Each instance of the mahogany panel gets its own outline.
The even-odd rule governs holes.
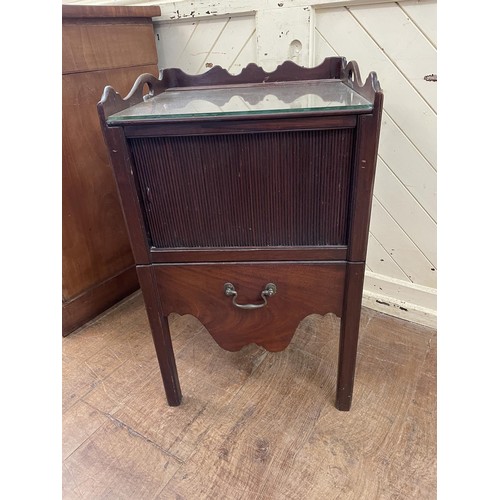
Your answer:
[[[62,5],[62,19],[79,18],[123,18],[146,17],[156,17],[161,15],[161,10],[159,6],[106,6],[84,5]]]
[[[348,261],[364,262],[366,258],[371,210],[375,176],[382,110],[383,94],[379,93],[375,97],[375,106],[373,114],[360,116],[356,140],[356,153],[354,158],[353,189],[351,195],[350,222],[348,248]]]
[[[320,65],[313,67],[302,67],[291,61],[285,61],[279,65],[271,72],[267,72],[252,62],[248,65],[238,74],[234,75],[217,65],[202,74],[192,75],[184,73],[181,69],[177,68],[164,69],[160,74],[160,80],[164,80],[166,87],[188,87],[210,85],[234,85],[252,83],[266,83],[286,81],[327,79],[339,78],[346,63],[345,57],[331,57],[325,59]]]
[[[151,17],[159,14],[160,8],[143,8],[80,6],[62,6],[62,240],[63,335],[69,333],[139,287],[133,259],[106,147],[103,140],[99,119],[95,107],[106,84],[111,83],[122,92],[127,92],[140,72],[157,74],[157,56]]]
[[[135,66],[145,66],[157,64],[156,48],[153,33],[153,27],[151,19],[143,19],[134,23],[109,23],[104,26],[91,19],[86,22],[64,22],[62,29],[62,43],[64,48],[62,59],[63,74],[86,71]],[[135,68],[134,78],[142,69]],[[102,91],[108,80],[99,90],[99,98]],[[157,73],[157,67],[150,72]],[[128,84],[126,91],[132,86]],[[96,46],[100,50],[95,50]]]
[[[246,261],[287,261],[308,260],[312,261],[323,260],[346,260],[347,252],[347,246],[337,245],[339,246],[312,247],[271,247],[249,248],[213,248],[191,249],[186,248],[172,249],[151,249],[151,262],[156,263],[183,262],[181,263],[196,262],[205,262],[209,261],[213,262]]]
[[[154,124],[144,121],[139,125],[139,121],[127,120],[122,122],[127,138],[175,136],[194,135],[200,135],[204,136],[226,134],[234,135],[238,134],[257,133],[269,131],[300,131],[343,128],[354,128],[357,123],[357,116],[346,114],[339,116],[328,116],[316,111],[315,116],[309,116],[307,112],[302,112],[299,116],[293,113],[270,115],[254,115],[244,118],[236,116],[218,117],[198,117],[176,118],[169,120],[158,119]],[[114,126],[118,126],[121,122],[115,122]],[[101,108],[101,113],[105,112]]]
[[[199,319],[219,345],[226,350],[235,351],[250,343],[255,343],[271,351],[280,351],[288,346],[300,321],[308,315],[314,313],[323,315],[332,312],[338,316],[342,314],[346,262],[304,262],[284,263],[268,262],[235,264],[231,263],[176,265],[163,264],[153,265],[162,309],[165,316],[171,313],[190,314]],[[261,292],[270,281],[277,286],[277,293],[268,299],[267,306],[253,310],[242,310],[233,305],[232,298],[225,295],[223,285],[231,281],[238,293],[237,302],[242,304],[251,303],[262,303]]]
[[[86,290],[75,298],[63,303],[62,324],[62,331],[64,337],[109,308],[135,291],[139,288],[138,279],[135,267],[134,265],[126,270]]]
[[[111,80],[119,89],[126,89],[135,79],[137,68],[124,68],[115,70],[63,75],[62,138],[62,250],[63,298],[68,301],[84,291],[130,267],[134,262],[112,171],[109,162],[108,151],[104,142],[95,106],[104,85]],[[155,67],[147,66],[148,71],[153,71]]]

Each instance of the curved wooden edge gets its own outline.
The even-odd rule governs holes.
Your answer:
[[[110,115],[121,111],[141,102],[145,99],[150,98],[164,91],[165,87],[162,81],[149,73],[144,73],[138,77],[129,93],[124,98],[111,86],[106,86],[100,100],[97,105],[99,115],[103,121]],[[148,85],[148,93],[144,96],[144,86]]]
[[[144,100],[155,96],[171,88],[201,87],[209,85],[233,85],[327,79],[339,79],[343,81],[355,91],[371,102],[375,102],[382,92],[376,73],[370,72],[365,82],[362,82],[357,61],[351,61],[347,63],[345,57],[328,57],[317,67],[307,68],[290,61],[285,61],[272,72],[267,72],[261,67],[253,63],[248,64],[240,73],[235,75],[231,74],[220,66],[215,66],[206,72],[198,75],[189,75],[179,68],[161,69],[157,78],[150,74],[142,74],[138,77],[131,90],[124,99],[110,86],[106,86],[98,105],[98,109],[101,120],[105,121],[110,115],[128,108]],[[144,85],[148,85],[148,92],[144,95]]]
[[[277,66],[274,71],[267,72],[261,67],[253,63],[248,64],[239,74],[231,74],[225,69],[220,66],[215,66],[204,73],[197,75],[190,75],[178,68],[165,69],[160,72],[160,76],[168,83],[167,87],[186,87],[210,85],[229,85],[307,80],[340,78],[342,68],[345,64],[345,57],[329,57],[316,67],[309,68],[300,66],[293,62],[288,60]]]
[[[217,345],[224,350],[231,352],[237,352],[250,345],[257,345],[269,352],[280,352],[284,350],[289,346],[295,335],[301,323],[310,316],[317,316],[324,317],[329,314],[332,314],[341,320],[340,312],[331,311],[320,313],[316,312],[312,312],[299,317],[297,316],[287,323],[287,329],[268,338],[264,336],[252,339],[242,339],[234,338],[230,339],[226,336],[222,335],[217,326],[212,326],[192,312],[187,312],[183,313],[173,312],[168,313],[165,317],[169,322],[172,315],[185,316],[189,316],[195,319],[206,331]]]
[[[376,72],[373,71],[369,73],[364,83],[362,81],[360,74],[359,67],[356,61],[349,61],[343,68],[342,78],[346,84],[352,88],[355,91],[370,101],[374,103],[377,94],[382,94],[382,90]]]
[[[170,88],[180,88],[211,85],[228,85],[281,82],[291,81],[341,78],[343,69],[346,63],[346,59],[342,57],[331,57],[326,59],[319,65],[312,68],[302,67],[291,61],[286,61],[280,65],[272,72],[267,72],[252,62],[244,68],[239,74],[233,75],[220,66],[215,66],[203,74],[195,75],[190,75],[178,68],[164,69],[160,70],[158,79],[150,74],[143,74],[139,76],[128,95],[124,98],[110,86],[105,87],[101,99],[98,104],[99,113],[103,121],[113,114],[128,108],[140,102],[145,98],[150,98]],[[144,84],[149,86],[149,92],[143,97]]]

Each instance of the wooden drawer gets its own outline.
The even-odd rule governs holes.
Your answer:
[[[271,351],[282,351],[289,343],[300,321],[309,314],[315,313],[323,315],[332,312],[341,317],[346,267],[345,262],[300,262],[278,263],[274,262],[197,264],[181,265],[158,264],[153,266],[162,310],[165,316],[173,312],[193,315],[201,321],[219,345],[228,351],[235,351],[250,343],[256,343]],[[233,304],[233,297],[238,304],[260,304],[264,303],[261,293],[269,282],[276,285],[276,293],[267,298],[267,305],[254,309],[241,309]],[[225,295],[225,283],[232,283],[237,293],[237,297]]]

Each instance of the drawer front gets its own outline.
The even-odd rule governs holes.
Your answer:
[[[340,317],[342,310],[344,281],[346,268],[345,262],[316,262],[286,263],[261,262],[234,264],[230,263],[175,265],[162,264],[153,266],[163,312],[165,316],[173,312],[180,314],[190,314],[198,318],[219,345],[226,350],[235,351],[250,343],[255,343],[271,351],[282,351],[289,343],[300,321],[309,314],[325,314],[332,312]],[[275,293],[264,292],[268,284],[275,284]]]

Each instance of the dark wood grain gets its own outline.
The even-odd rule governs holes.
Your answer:
[[[344,115],[332,116],[319,113],[302,113],[298,114],[290,113],[283,115],[254,115],[250,118],[233,116],[226,116],[218,118],[199,117],[159,120],[152,124],[146,121],[138,122],[134,125],[134,120],[128,120],[121,123],[128,138],[176,136],[190,136],[201,135],[205,136],[227,134],[235,135],[271,131],[288,131],[329,130],[341,128],[355,128],[358,118],[354,115]],[[117,122],[115,126],[121,126]]]
[[[95,286],[85,290],[79,295],[67,301],[63,301],[62,322],[62,331],[64,337],[95,317],[113,305],[118,301],[128,296],[139,288],[137,274],[134,265],[113,277],[99,283]]]
[[[189,76],[176,69],[162,72],[160,79],[143,73],[125,99],[108,85],[97,107],[111,156],[136,259],[147,282],[146,302],[152,309],[151,324],[167,393],[177,405],[178,380],[172,374],[173,354],[170,343],[160,340],[168,336],[165,318],[172,313],[197,316],[220,346],[233,352],[252,342],[273,352],[286,349],[299,322],[309,315],[334,313],[341,318],[336,407],[341,410],[350,410],[356,361],[364,268],[383,99],[376,73],[371,73],[363,85],[356,63],[333,57],[314,69],[304,69],[287,62],[272,75],[251,64],[236,79],[220,67],[199,76]],[[338,78],[367,98],[374,108],[310,111],[306,113],[182,118],[107,120],[108,116],[141,101],[145,91],[151,96],[168,88],[292,81],[306,78]],[[265,308],[240,310],[224,292],[224,284],[231,281],[238,293],[238,304],[262,304],[261,291],[271,282],[277,285],[278,293],[269,298]]]
[[[135,259],[136,264],[145,264],[150,262],[149,251],[150,247],[145,224],[143,217],[143,211],[135,178],[133,174],[133,169],[130,158],[129,147],[126,141],[123,133],[123,129],[116,127],[105,129],[105,139],[108,147],[110,158],[114,168],[113,171],[120,198],[122,209],[126,222],[133,254]]]
[[[363,96],[371,102],[374,102],[377,94],[381,94],[382,90],[376,73],[372,71],[368,75],[365,82],[362,81],[358,65],[356,61],[350,61],[348,64],[342,67],[341,78],[345,83],[358,93]]]
[[[129,144],[134,162],[136,177],[145,209],[144,213],[151,245],[157,248],[200,247],[332,246],[347,244],[348,213],[354,129],[336,129],[258,134],[159,138],[155,137],[130,140]]]
[[[221,85],[233,85],[319,79],[338,79],[343,73],[343,68],[347,65],[344,57],[329,57],[316,67],[310,68],[301,67],[290,61],[286,61],[272,72],[266,72],[260,67],[252,63],[243,69],[239,75],[233,75],[219,66],[215,66],[203,74],[195,75],[188,75],[178,68],[161,69],[159,79],[152,75],[140,75],[131,90],[125,98],[121,97],[112,86],[107,86],[104,90],[100,105],[101,112],[104,119],[112,114],[127,108],[141,101],[144,93],[144,85],[147,84],[150,96],[156,95],[169,88],[179,88]]]
[[[219,66],[215,66],[204,73],[196,75],[185,74],[180,68],[164,69],[160,72],[160,79],[164,80],[167,88],[174,87],[188,87],[208,85],[234,85],[252,83],[268,83],[286,81],[330,79],[340,78],[341,72],[346,63],[345,57],[329,57],[316,67],[309,68],[300,66],[291,61],[286,61],[276,67],[275,71],[267,72],[257,65],[252,63],[243,68],[239,74],[234,75]]]
[[[349,411],[351,406],[354,382],[361,309],[365,263],[352,263],[348,262],[346,268],[346,275],[341,325],[340,335],[338,363],[337,389],[335,402],[337,409],[343,411]]]
[[[155,263],[192,262],[257,261],[267,261],[271,260],[284,261],[315,260],[346,260],[347,252],[347,247],[342,245],[320,247],[311,246],[303,247],[298,246],[290,247],[265,247],[243,248],[202,248],[198,249],[190,248],[168,249],[151,249],[151,262]]]
[[[63,74],[92,71],[106,69],[136,66],[143,67],[157,64],[156,48],[153,33],[153,27],[151,19],[144,19],[131,23],[116,22],[104,24],[93,19],[89,19],[78,23],[71,21],[63,22],[62,33],[62,44],[63,48],[62,61]],[[141,68],[136,68],[136,73],[141,72]],[[154,69],[151,73],[156,73]]]
[[[348,260],[353,261],[364,262],[366,257],[375,174],[382,110],[383,94],[379,93],[375,95],[375,106],[373,114],[360,116],[357,132],[356,149],[353,171],[353,190],[351,195],[350,224],[348,250]]]
[[[325,314],[331,311],[340,316],[342,311],[345,263],[340,262],[318,263],[266,263],[167,265],[153,265],[163,313],[192,314],[200,320],[221,347],[230,351],[235,351],[250,343],[255,343],[271,351],[282,351],[289,343],[300,321],[310,314]],[[277,285],[277,293],[268,299],[268,306],[253,310],[243,310],[234,306],[231,298],[224,294],[225,282],[231,282],[238,292],[237,303],[262,303],[261,292],[270,281]]]
[[[161,15],[161,10],[159,6],[141,6],[137,7],[133,6],[102,6],[80,5],[62,5],[62,15],[63,19],[78,18],[127,18],[134,17],[147,18],[156,17]]]
[[[98,113],[103,123],[111,115],[141,102],[146,94],[151,96],[156,95],[164,91],[165,89],[162,81],[157,79],[156,76],[150,73],[143,73],[139,75],[128,93],[122,93],[118,92],[110,85],[106,85],[103,90],[101,98],[97,105]]]
[[[161,69],[159,79],[149,73],[140,75],[129,93],[124,98],[111,86],[106,86],[99,106],[103,119],[107,119],[111,115],[136,104],[143,99],[145,84],[148,88],[148,95],[151,97],[159,94],[170,88],[175,88],[179,90],[196,87],[201,88],[208,86],[239,85],[245,85],[261,83],[274,83],[306,80],[329,79],[336,79],[344,81],[349,86],[372,102],[376,94],[381,93],[380,85],[375,72],[370,73],[364,84],[360,79],[359,70],[355,61],[348,62],[342,57],[331,57],[326,59],[319,65],[312,68],[301,67],[290,61],[286,61],[277,67],[275,71],[268,73],[253,63],[242,69],[241,74],[233,75],[219,66],[215,66],[205,73],[197,75],[188,75],[178,68]],[[340,112],[335,112],[332,114],[349,114],[353,111],[346,111]]]
[[[145,303],[159,365],[168,402],[170,406],[178,406],[181,402],[182,397],[172,345],[170,332],[168,322],[161,310],[160,300],[157,288],[155,274],[151,266],[137,266],[137,272]]]
[[[137,72],[157,73],[157,57],[150,15],[160,9],[94,8],[63,6],[62,11],[62,248],[63,335],[69,333],[139,287],[134,266],[134,261],[108,157],[95,107],[105,85],[111,82],[120,93],[130,88],[137,76]]]
[[[104,83],[111,80],[120,88],[126,88],[135,77],[136,68],[121,68],[112,70],[63,75],[62,118],[62,245],[63,296],[66,301],[71,299],[133,265],[134,261],[114,179],[106,147],[95,110],[95,104]]]

